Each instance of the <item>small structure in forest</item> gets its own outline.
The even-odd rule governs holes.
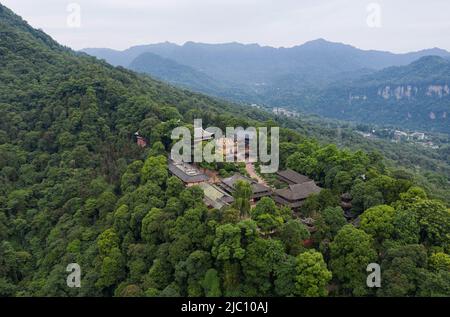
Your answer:
[[[352,198],[351,194],[347,193],[345,193],[341,195],[341,206],[344,211],[347,211],[352,209]]]
[[[314,243],[314,240],[310,238],[311,239],[307,239],[302,241],[302,245],[307,248],[309,248],[313,247]]]
[[[138,133],[140,132],[136,132],[135,135],[136,143],[139,147],[143,148],[147,147],[147,141]]]
[[[301,221],[307,228],[310,233],[313,233],[317,231],[317,229],[315,225],[315,220],[313,218],[307,217],[309,218],[302,218]]]
[[[344,214],[345,218],[349,221],[354,219],[359,215],[356,213],[352,212],[353,205],[352,204],[352,199],[353,199],[350,193],[345,193],[341,195],[341,201],[340,205],[343,210],[344,210]]]

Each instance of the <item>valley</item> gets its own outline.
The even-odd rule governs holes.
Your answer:
[[[318,114],[325,117],[362,123],[373,123],[395,125],[399,128],[415,129],[424,132],[450,132],[450,120],[448,116],[450,53],[437,48],[403,54],[375,51],[364,51],[351,46],[320,39],[290,48],[277,48],[236,43],[218,44],[208,44],[189,42],[181,46],[170,43],[153,44],[133,47],[124,51],[116,51],[108,49],[85,49],[84,52],[105,60],[114,65],[120,65],[147,74],[176,85],[200,92],[242,103],[255,103],[274,108],[281,107],[305,113]],[[165,63],[157,63],[162,57]]]

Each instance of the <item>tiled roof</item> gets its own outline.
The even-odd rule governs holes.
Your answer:
[[[217,209],[219,209],[226,205],[227,205],[234,201],[234,199],[230,196],[215,186],[207,183],[203,183],[199,185],[202,189],[203,189],[205,197],[206,202],[213,207]]]
[[[290,169],[288,169],[286,170],[277,172],[277,175],[295,184],[300,184],[304,183],[309,182],[312,180],[310,178],[304,175],[298,173]]]
[[[247,183],[253,184],[254,182],[253,180],[238,173],[236,173],[232,176],[227,178],[223,178],[222,181],[223,183],[229,187],[234,188],[235,183],[241,180],[244,181],[249,182]]]
[[[222,183],[224,183],[228,188],[233,189],[236,182],[241,181],[239,180],[245,181],[251,184],[252,188],[253,194],[256,194],[266,192],[270,192],[270,188],[264,185],[258,183],[254,180],[238,173],[237,173],[232,176],[227,178],[222,179]]]
[[[192,165],[185,163],[176,163],[172,161],[169,161],[168,167],[170,172],[174,175],[179,178],[185,183],[195,183],[207,181],[209,178]]]
[[[300,184],[290,185],[288,188],[276,190],[276,194],[287,200],[292,201],[302,200],[307,198],[308,197],[312,194],[319,193],[322,189],[316,185],[314,181],[304,183]]]

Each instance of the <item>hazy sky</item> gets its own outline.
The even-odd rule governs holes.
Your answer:
[[[168,41],[182,44],[187,41],[214,43],[228,42],[257,43],[264,45],[289,47],[319,38],[350,44],[365,49],[375,49],[402,52],[435,47],[439,47],[450,50],[450,0],[444,0],[259,0],[68,0],[0,0],[4,4],[20,15],[33,26],[44,30],[62,44],[78,49],[89,47],[106,47],[118,49],[124,49],[134,45]],[[81,8],[80,17],[80,27],[72,27],[77,25],[77,8]],[[72,3],[77,5],[68,7]]]

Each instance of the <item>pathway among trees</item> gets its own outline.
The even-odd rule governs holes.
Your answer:
[[[253,163],[246,163],[246,170],[250,177],[258,181],[258,183],[266,186],[270,187],[265,180],[258,175],[255,170]]]

